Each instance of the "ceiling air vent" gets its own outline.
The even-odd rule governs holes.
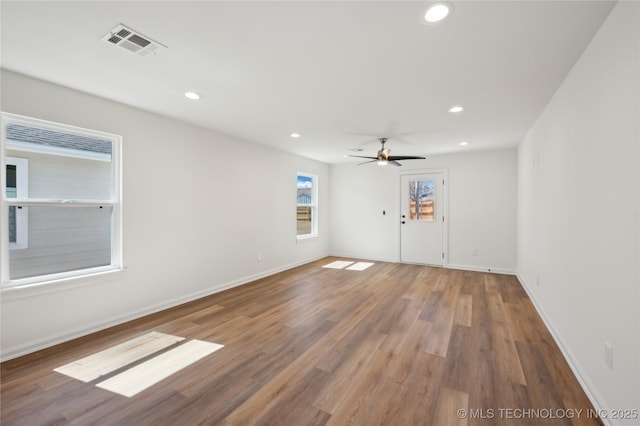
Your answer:
[[[161,48],[166,48],[166,46],[147,37],[134,30],[123,25],[120,24],[103,36],[102,40],[125,49],[140,56],[146,56],[150,54],[157,54]]]

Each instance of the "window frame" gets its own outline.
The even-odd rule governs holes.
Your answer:
[[[8,236],[2,239],[0,246],[0,290],[17,289],[53,283],[64,282],[84,277],[89,277],[109,272],[119,271],[123,269],[122,206],[122,136],[79,127],[4,112],[0,112],[0,168],[4,172],[0,174],[0,187],[2,188],[0,224],[1,229],[6,230],[9,225],[9,216],[8,211],[10,206],[22,206],[23,210],[28,207],[77,206],[108,206],[112,208],[111,225],[111,261],[109,265],[15,279],[10,279],[10,245]],[[111,141],[112,147],[110,164],[111,170],[110,195],[109,199],[97,199],[93,200],[79,199],[29,198],[28,193],[19,195],[15,198],[7,198],[6,193],[6,168],[10,158],[7,154],[7,149],[14,149],[7,146],[6,129],[9,124],[16,124]],[[68,156],[62,147],[59,155]]]
[[[6,167],[11,165],[16,167],[16,198],[20,199],[24,199],[28,198],[28,159],[24,158],[6,156],[3,168],[6,174]],[[16,242],[9,242],[9,250],[24,249],[28,248],[28,207],[16,208]],[[8,229],[8,222],[6,227],[1,229]],[[6,188],[6,181],[3,187]]]
[[[318,176],[316,175],[304,172],[297,172],[296,177],[296,237],[297,241],[307,240],[318,237]],[[309,234],[297,235],[297,207],[311,207],[311,231]],[[312,182],[311,200],[312,202],[308,204],[299,204],[297,200],[297,181],[300,176],[310,178]]]

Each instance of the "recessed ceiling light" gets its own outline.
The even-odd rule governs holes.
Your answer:
[[[292,133],[290,136],[293,138],[298,138],[302,136],[298,133]]]
[[[450,107],[448,111],[452,113],[458,113],[463,111],[464,109],[464,107],[459,105],[455,105],[455,106]]]
[[[184,93],[184,96],[192,100],[197,100],[201,99],[201,95],[195,92],[189,91],[188,91]]]
[[[437,2],[430,5],[427,9],[424,14],[424,20],[428,23],[435,23],[441,21],[449,15],[453,9],[453,5],[447,2]]]
[[[463,141],[458,144],[461,146],[467,146],[469,143],[467,141]]]

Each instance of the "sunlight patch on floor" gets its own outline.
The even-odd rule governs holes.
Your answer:
[[[155,357],[111,378],[97,384],[97,387],[111,391],[127,397],[131,397],[148,388],[175,373],[223,347],[223,345],[197,340],[193,340]]]
[[[371,262],[362,262],[342,261],[335,261],[323,266],[323,268],[338,269],[345,269],[355,271],[363,271],[375,264]]]
[[[55,369],[54,371],[85,382],[89,382],[155,353],[172,345],[185,339],[184,338],[157,332],[151,332],[105,350],[73,362]]]
[[[375,264],[371,262],[358,262],[346,268],[347,270],[362,271],[366,270],[368,268],[373,265]]]
[[[335,261],[323,266],[323,268],[340,269],[342,269],[354,263],[355,262],[347,261]]]
[[[55,369],[54,371],[84,382],[96,381],[102,377],[107,379],[96,384],[96,386],[127,397],[131,397],[212,353],[224,347],[224,345],[198,340],[192,340],[184,342],[185,338],[157,332],[151,332]]]

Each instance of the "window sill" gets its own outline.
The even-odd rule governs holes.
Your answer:
[[[309,235],[297,236],[296,237],[297,243],[309,242],[318,238],[318,234],[307,234]]]
[[[25,298],[33,297],[65,290],[97,284],[103,283],[111,280],[116,276],[124,272],[124,268],[118,267],[103,270],[88,272],[86,274],[57,278],[51,277],[51,279],[36,282],[28,281],[23,284],[18,281],[4,286],[0,291],[0,297],[3,302]]]

